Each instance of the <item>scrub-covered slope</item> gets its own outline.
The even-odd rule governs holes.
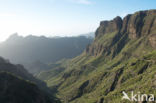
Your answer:
[[[55,98],[50,90],[46,85],[45,83],[40,80],[39,80],[34,77],[24,69],[25,68],[21,65],[16,65],[12,64],[8,61],[0,57],[0,103],[58,103],[59,101]]]
[[[45,96],[39,88],[34,84],[30,82],[24,80],[13,75],[9,73],[4,72],[0,72],[0,85],[1,83],[0,88],[1,92],[0,93],[0,102],[3,103],[56,103],[54,102],[53,102]]]
[[[148,11],[140,11],[135,13],[131,15],[127,15],[123,20],[119,17],[117,17],[110,21],[102,21],[99,27],[96,32],[95,39],[93,43],[87,47],[85,51],[79,56],[71,60],[64,61],[50,71],[41,73],[38,77],[43,80],[44,80],[48,83],[49,87],[57,89],[57,93],[64,103],[125,103],[129,103],[129,100],[122,100],[122,95],[123,97],[122,90],[129,94],[133,91],[136,93],[141,92],[139,93],[154,94],[156,95],[156,10],[150,10]]]

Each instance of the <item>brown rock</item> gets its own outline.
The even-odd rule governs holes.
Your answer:
[[[156,28],[156,10],[151,10],[149,11],[143,11],[137,12],[130,17],[127,26],[128,24],[127,29],[127,31],[129,35],[130,38],[135,38],[140,37],[146,35],[148,35],[156,31],[153,29]],[[127,28],[126,27],[125,25],[127,24],[124,24],[123,28]],[[125,21],[126,23],[127,18]]]
[[[95,34],[95,40],[93,44],[87,47],[86,52],[91,55],[96,56],[100,54],[110,55],[114,51],[113,56],[117,55],[121,50],[123,48],[127,41],[126,40],[132,39],[136,39],[142,37],[147,37],[148,41],[149,39],[149,44],[154,48],[156,48],[156,10],[150,10],[148,11],[140,11],[130,15],[127,15],[123,20],[119,17],[117,17],[110,21],[102,21],[100,24],[100,25]],[[116,32],[116,35],[109,40],[109,41],[113,43],[107,44],[103,44],[103,42],[99,42],[95,41],[100,39],[103,35],[108,35],[112,33],[112,32]],[[114,45],[117,45],[115,48]]]
[[[105,35],[103,34],[110,33],[115,31],[119,31],[121,29],[122,25],[122,21],[121,17],[117,16],[117,17],[110,21],[102,21],[100,24],[100,26],[97,30],[95,34],[96,36],[101,35]]]

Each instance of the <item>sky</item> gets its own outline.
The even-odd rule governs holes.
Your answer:
[[[77,36],[75,35],[83,34],[95,31],[99,25],[100,21],[106,20],[110,20],[117,16],[119,16],[123,17],[127,15],[135,12],[141,10],[156,9],[156,0],[0,0],[0,41],[3,41],[7,39],[11,34],[16,33],[23,36],[32,35],[36,35],[38,36],[42,35],[50,37],[57,36]]]

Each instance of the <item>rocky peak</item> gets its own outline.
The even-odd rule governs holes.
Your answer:
[[[100,26],[97,30],[95,34],[96,36],[101,35],[108,33],[114,32],[115,31],[119,31],[121,29],[122,25],[122,21],[121,17],[117,16],[117,17],[110,21],[102,21],[100,24]]]

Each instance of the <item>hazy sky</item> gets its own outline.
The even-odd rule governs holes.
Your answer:
[[[95,31],[98,26],[99,26],[99,22],[103,20],[108,20],[112,19],[116,16],[122,16],[122,17],[129,13],[132,13],[139,10],[152,9],[156,9],[156,0],[0,0],[0,41],[4,41],[7,37],[13,33],[18,32],[19,35],[21,35],[25,36],[31,34],[35,35],[56,36],[65,36],[76,35]]]

